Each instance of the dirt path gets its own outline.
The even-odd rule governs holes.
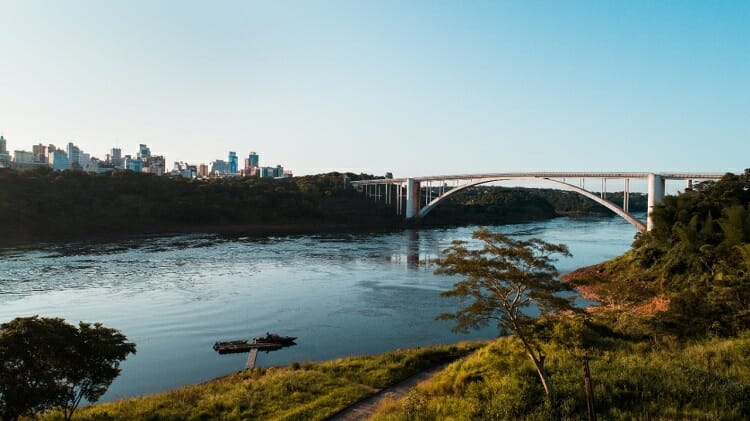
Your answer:
[[[379,404],[387,397],[395,399],[403,397],[413,388],[418,384],[430,378],[441,371],[448,365],[454,361],[452,361],[432,368],[414,375],[393,385],[383,389],[376,393],[355,403],[330,417],[325,420],[330,421],[351,421],[362,420],[372,415]]]

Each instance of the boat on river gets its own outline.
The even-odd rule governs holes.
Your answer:
[[[269,333],[267,332],[266,336],[258,338],[253,338],[253,344],[278,344],[284,346],[292,345],[297,338],[289,336],[282,336],[275,333]]]
[[[220,354],[247,352],[254,349],[269,351],[279,349],[288,346],[295,345],[296,337],[283,336],[273,333],[267,333],[265,337],[253,338],[251,343],[247,339],[219,342],[215,342],[212,348]]]

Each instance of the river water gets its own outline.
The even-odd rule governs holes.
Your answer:
[[[457,309],[457,302],[440,297],[458,278],[432,275],[434,268],[423,261],[436,257],[455,239],[469,239],[476,226],[373,234],[337,234],[252,238],[233,238],[204,234],[128,240],[119,242],[87,242],[41,245],[35,247],[0,249],[0,322],[31,315],[66,318],[69,322],[102,322],[105,326],[119,329],[137,344],[137,352],[121,364],[122,372],[101,401],[165,390],[203,381],[243,369],[247,354],[218,355],[212,348],[214,341],[261,336],[268,331],[298,337],[296,346],[258,355],[258,366],[284,365],[294,361],[317,361],[355,354],[372,354],[398,348],[497,336],[497,329],[490,327],[468,334],[451,333],[451,322],[434,320],[440,313]],[[608,259],[627,250],[636,231],[619,217],[599,217],[581,219],[561,218],[539,222],[491,227],[495,231],[521,237],[535,236],[550,242],[567,244],[574,256],[557,262],[561,273]]]

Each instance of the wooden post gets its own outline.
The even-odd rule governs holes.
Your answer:
[[[589,367],[587,354],[584,353],[582,360],[583,360],[584,378],[584,383],[586,396],[588,417],[588,421],[596,421],[596,417],[594,403],[594,398]]]

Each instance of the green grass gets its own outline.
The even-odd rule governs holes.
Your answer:
[[[674,343],[632,342],[620,339],[609,339],[596,351],[588,351],[598,420],[667,419],[741,420],[750,418],[750,334],[732,339],[710,339],[688,343]],[[581,353],[552,345],[548,347],[547,365],[557,392],[557,408],[551,409],[545,403],[544,394],[532,366],[515,339],[504,338],[490,344],[467,359],[458,361],[401,400],[385,402],[372,419],[381,421],[406,420],[456,420],[553,419],[586,419],[586,412]]]
[[[454,345],[444,345],[393,351],[374,356],[357,356],[319,363],[294,363],[289,366],[265,369],[259,368],[238,373],[201,384],[181,388],[177,390],[82,408],[73,417],[78,420],[224,420],[311,420],[322,419],[340,410],[375,391],[435,365],[448,361],[481,347],[482,343],[463,343]],[[52,411],[42,415],[41,420],[62,420],[60,413]]]

